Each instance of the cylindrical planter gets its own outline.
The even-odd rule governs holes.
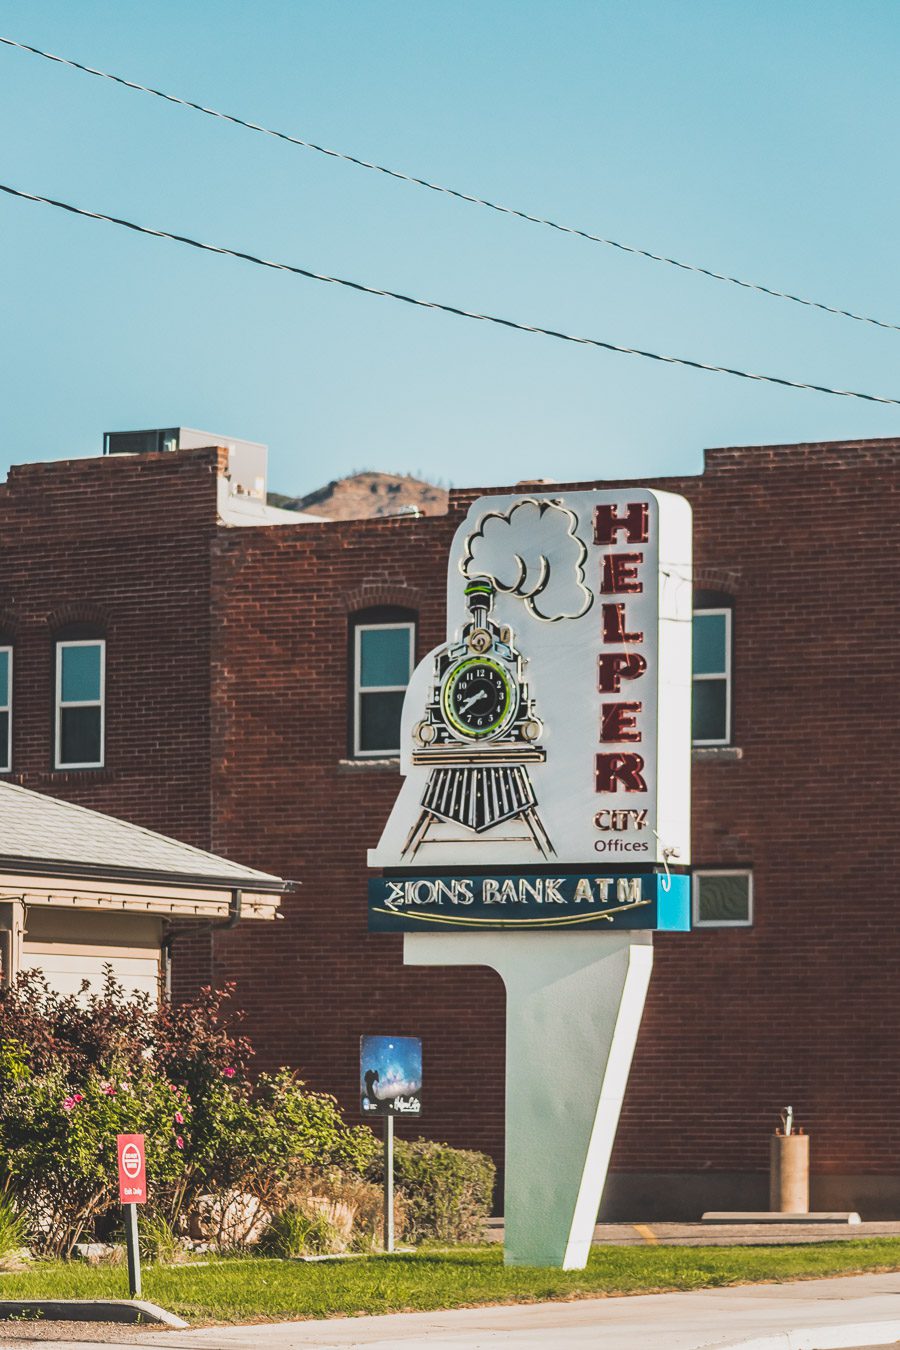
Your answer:
[[[770,1158],[770,1211],[777,1213],[809,1213],[809,1134],[777,1135],[771,1137]]]

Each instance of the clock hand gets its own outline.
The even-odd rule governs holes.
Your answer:
[[[462,713],[466,712],[474,703],[487,696],[487,691],[482,688],[473,695],[459,708],[459,712]]]

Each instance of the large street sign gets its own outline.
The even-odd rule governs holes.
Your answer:
[[[417,871],[562,870],[636,871],[689,863],[691,648],[690,507],[673,494],[628,488],[613,492],[570,492],[551,497],[505,496],[479,498],[454,538],[448,565],[447,639],[418,665],[406,693],[401,732],[401,767],[405,781],[370,865],[388,873]]]
[[[369,929],[403,933],[407,965],[481,965],[500,972],[507,994],[506,1045],[505,1261],[580,1269],[587,1259],[652,967],[652,930],[689,930],[691,637],[691,507],[679,496],[626,485],[613,490],[501,494],[475,499],[454,537],[449,558],[446,639],[418,665],[406,692],[401,727],[402,787],[369,866],[379,871],[369,886]]]

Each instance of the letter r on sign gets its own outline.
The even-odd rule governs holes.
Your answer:
[[[620,785],[627,792],[647,792],[646,782],[642,775],[644,760],[642,756],[634,752],[602,753],[596,755],[596,791],[600,793],[613,793],[618,791]]]

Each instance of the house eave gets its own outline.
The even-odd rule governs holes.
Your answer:
[[[156,915],[167,919],[228,920],[233,916],[233,894],[241,890],[241,919],[273,920],[278,912],[280,896],[287,887],[267,889],[255,884],[192,882],[186,878],[148,879],[104,876],[95,871],[87,875],[52,867],[12,865],[6,860],[0,863],[0,902],[20,901],[26,905],[83,910]]]

